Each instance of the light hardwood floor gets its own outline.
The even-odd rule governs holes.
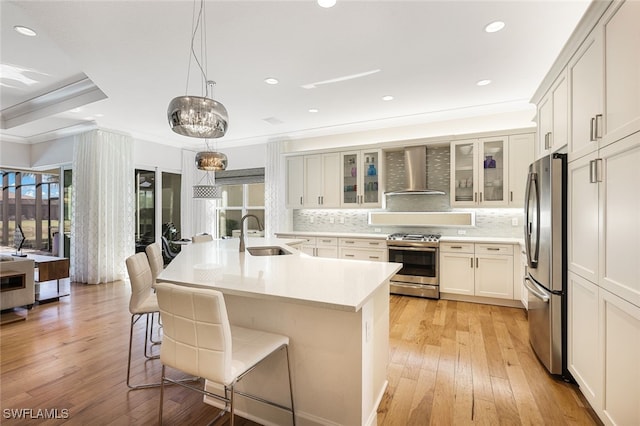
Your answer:
[[[523,310],[466,303],[391,296],[391,309],[389,386],[379,409],[378,425],[551,424],[597,424],[576,387],[549,377],[529,347],[526,317]],[[59,302],[36,306],[29,312],[27,321],[3,325],[0,330],[0,424],[35,424],[34,420],[6,419],[7,409],[32,409],[33,416],[40,409],[68,410],[68,418],[48,421],[38,420],[36,424],[148,425],[157,424],[159,389],[129,391],[125,384],[129,322],[128,303],[130,291],[126,282],[117,282],[93,286],[72,284],[71,296],[63,298]],[[206,424],[218,411],[204,404],[197,393],[173,386],[165,394],[165,424]],[[140,351],[135,351],[133,382],[158,380],[159,361],[143,362]],[[143,337],[143,327],[138,327],[134,339],[141,343]],[[239,421],[239,426],[256,424],[249,421]],[[228,424],[227,418],[216,425]]]

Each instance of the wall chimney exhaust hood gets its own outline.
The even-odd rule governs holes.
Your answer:
[[[428,189],[427,186],[426,146],[417,146],[413,147],[408,147],[404,149],[405,174],[405,188],[401,190],[395,191],[385,192],[385,195],[444,195],[444,191]]]

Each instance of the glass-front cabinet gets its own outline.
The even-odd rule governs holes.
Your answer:
[[[473,206],[501,206],[507,203],[505,186],[507,181],[508,171],[507,166],[508,146],[506,137],[455,141],[451,143],[451,205],[456,207]]]
[[[382,203],[381,193],[383,192],[381,175],[383,171],[382,162],[382,154],[381,150],[373,149],[375,150],[368,150],[345,152],[341,153],[341,165],[342,187],[341,207],[350,208],[366,207],[370,208],[375,207],[380,207]]]

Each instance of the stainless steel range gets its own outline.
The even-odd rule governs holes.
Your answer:
[[[391,278],[390,293],[397,294],[439,299],[439,244],[440,234],[411,234],[397,233],[389,235],[387,239],[388,255],[389,262],[403,263],[403,267]]]

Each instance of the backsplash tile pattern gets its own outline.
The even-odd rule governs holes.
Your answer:
[[[406,227],[396,226],[384,227],[368,225],[368,209],[306,209],[293,211],[293,230],[303,232],[337,232],[390,234],[395,232],[420,233],[439,233],[446,236],[459,236],[458,230],[465,230],[465,236],[485,236],[519,238],[523,238],[523,225],[524,215],[522,209],[452,209],[450,205],[449,189],[450,171],[450,162],[449,147],[427,147],[427,184],[429,188],[444,191],[446,195],[403,195],[387,196],[386,211],[476,211],[476,227]],[[405,184],[404,165],[404,155],[402,151],[386,152],[386,185],[387,191],[403,189]],[[517,219],[517,226],[512,225],[512,219]]]

